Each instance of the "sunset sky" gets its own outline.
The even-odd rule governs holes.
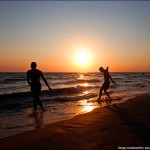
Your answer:
[[[38,68],[39,69],[45,72],[73,72],[80,71],[97,72],[100,66],[106,67],[109,66],[111,72],[141,71],[139,72],[150,71],[150,1],[121,1],[123,2],[115,1],[63,1],[20,1],[0,1],[0,72],[24,72],[30,69],[30,63],[33,61],[37,62]]]

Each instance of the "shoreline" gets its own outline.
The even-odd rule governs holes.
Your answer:
[[[91,112],[78,115],[70,119],[61,121],[47,125],[43,128],[38,129],[21,133],[0,139],[0,149],[9,149],[7,150],[20,149],[24,150],[27,149],[31,150],[38,149],[80,149],[118,149],[119,147],[150,146],[150,120],[149,122],[150,114],[150,94],[145,94],[140,96],[135,97],[121,103],[109,105],[104,107],[96,108]]]

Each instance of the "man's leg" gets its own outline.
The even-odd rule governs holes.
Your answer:
[[[43,105],[42,104],[38,96],[38,103],[43,111],[44,111]]]
[[[111,98],[108,92],[107,91],[109,87],[110,83],[111,82],[109,82],[105,84],[104,88],[104,92],[109,98],[111,101]]]
[[[100,100],[100,97],[101,99],[103,88],[103,84],[101,88],[100,88],[98,100]]]
[[[38,97],[38,95],[34,95],[33,98],[33,106],[35,112],[37,109]]]
[[[43,112],[44,110],[42,103],[41,103],[39,95],[40,95],[41,89],[41,85],[40,83],[37,87],[38,99],[38,101],[37,101],[40,106],[42,110]]]
[[[107,89],[104,89],[105,94],[109,97],[110,101],[111,99],[111,98],[108,92],[107,93]]]

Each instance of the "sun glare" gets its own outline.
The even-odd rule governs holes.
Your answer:
[[[76,54],[75,58],[76,64],[77,64],[81,67],[85,67],[89,65],[91,60],[89,59],[91,59],[90,56],[89,51],[87,49],[83,48],[79,48]]]
[[[77,57],[78,61],[81,63],[87,63],[88,61],[88,56],[86,52],[80,52]]]

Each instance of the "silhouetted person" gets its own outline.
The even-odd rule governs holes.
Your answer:
[[[35,112],[37,108],[37,104],[39,104],[42,110],[44,111],[44,109],[39,97],[39,96],[41,89],[40,77],[42,77],[43,80],[49,89],[50,92],[51,90],[51,89],[42,72],[43,71],[41,71],[37,69],[36,70],[37,64],[34,62],[32,62],[31,65],[31,70],[27,71],[27,81],[30,86],[31,86],[31,90],[33,95],[33,104],[34,110]]]
[[[107,91],[109,87],[110,83],[110,79],[109,81],[110,78],[112,82],[115,83],[110,75],[108,71],[108,66],[107,69],[104,69],[102,66],[101,68],[100,66],[99,71],[103,73],[104,78],[104,82],[101,88],[100,89],[98,101],[100,101],[100,99],[102,95],[103,89],[104,91],[104,92],[109,98],[111,100],[109,93]]]

